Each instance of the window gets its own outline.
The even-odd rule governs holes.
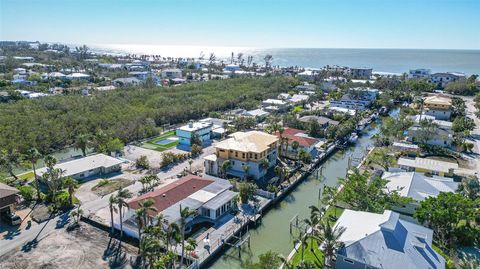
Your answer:
[[[216,210],[216,216],[217,218],[221,215],[220,210],[220,208]]]
[[[245,153],[242,153],[242,158],[245,158]]]
[[[238,157],[238,153],[239,152],[235,151],[235,157]]]
[[[255,159],[258,159],[258,155],[259,154],[255,153]]]
[[[354,264],[354,261],[349,259],[344,258],[343,261],[351,264]]]

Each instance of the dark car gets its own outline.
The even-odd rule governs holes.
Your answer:
[[[21,219],[18,215],[9,213],[4,213],[6,214],[2,214],[2,219],[6,222],[11,225],[17,225],[21,224],[22,220]]]

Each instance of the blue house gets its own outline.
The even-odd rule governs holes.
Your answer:
[[[192,134],[197,133],[203,145],[211,143],[212,126],[214,125],[210,122],[189,122],[189,124],[183,126],[176,129],[176,135],[179,139],[179,145],[191,147],[191,140]]]

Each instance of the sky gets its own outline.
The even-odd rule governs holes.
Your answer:
[[[480,49],[480,0],[262,0],[80,0],[0,0],[0,40],[20,40],[85,44],[131,44],[185,46],[218,46],[264,48],[410,48],[433,49]]]

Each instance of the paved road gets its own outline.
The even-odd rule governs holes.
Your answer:
[[[475,156],[471,156],[473,157],[476,164],[476,166],[475,170],[477,174],[480,172],[480,155],[479,157],[480,151],[480,120],[476,117],[475,113],[476,109],[474,105],[473,97],[463,97],[464,102],[465,100],[466,108],[466,115],[474,120],[475,124],[475,128],[471,133],[471,138],[468,139],[468,142],[473,143],[474,145],[473,151]]]
[[[0,256],[1,256],[10,251],[19,247],[26,251],[30,248],[34,247],[40,240],[56,229],[63,228],[69,221],[69,213],[67,212],[48,221],[33,226],[29,230],[22,229],[19,233],[0,240]],[[107,215],[102,217],[107,220],[110,218],[108,211],[104,209],[108,206],[109,197],[115,193],[112,193],[95,200],[82,203],[81,207],[84,212],[84,216],[89,216],[100,211]],[[189,163],[186,161],[168,170],[160,172],[158,176],[165,184],[175,179],[177,174],[190,167]],[[209,154],[213,153],[213,147],[209,147],[204,150],[202,155],[195,159],[192,165],[192,169],[203,167],[203,157]],[[126,188],[135,195],[139,193],[142,188],[142,184],[138,182],[134,183]]]
[[[23,251],[27,251],[30,249],[35,247],[38,242],[45,237],[50,233],[56,229],[60,229],[64,227],[69,221],[69,214],[68,212],[61,215],[37,225],[33,225],[30,229],[26,230],[22,230],[19,234],[11,237],[6,237],[0,241],[0,256],[1,256],[21,246]]]

